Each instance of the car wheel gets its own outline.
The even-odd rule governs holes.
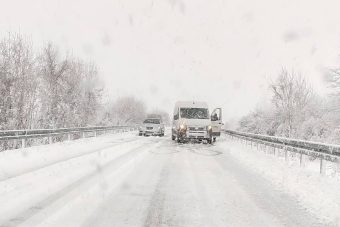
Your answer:
[[[176,136],[172,135],[172,140],[174,141],[176,138]]]
[[[139,132],[139,136],[142,136],[144,134],[140,133]]]

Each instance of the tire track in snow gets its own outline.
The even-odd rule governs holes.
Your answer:
[[[112,144],[108,145],[92,150],[82,153],[73,155],[66,158],[53,161],[44,165],[39,166],[31,168],[28,169],[23,172],[9,176],[8,176],[4,178],[0,178],[0,183],[4,181],[9,180],[13,178],[22,176],[26,174],[31,173],[50,166],[64,162],[74,159],[82,157],[88,155],[113,147],[121,145],[123,143],[132,143],[141,140],[141,138],[135,139],[137,138],[133,138],[126,141],[118,141],[117,144]]]
[[[80,188],[84,188],[86,185],[91,186],[92,181],[94,181],[98,175],[107,173],[112,169],[116,171],[123,166],[126,161],[134,157],[137,152],[143,147],[145,146],[144,142],[143,144],[136,147],[130,150],[118,157],[107,163],[103,166],[101,166],[100,171],[96,170],[85,176],[84,176],[56,192],[32,206],[28,209],[20,213],[14,217],[6,221],[2,224],[0,224],[0,227],[6,227],[17,226],[23,223],[27,220],[36,215],[44,209],[49,206],[56,202],[60,199],[65,196],[69,193],[76,192]]]
[[[217,163],[226,171],[231,174],[253,200],[259,208],[277,218],[281,222],[283,226],[311,226],[309,227],[333,226],[328,223],[324,223],[301,206],[296,198],[294,198],[288,194],[275,188],[271,183],[256,173],[252,172],[231,156],[227,151],[222,156],[216,157]]]
[[[157,185],[150,201],[150,204],[147,210],[147,215],[145,221],[143,225],[145,227],[160,226],[166,223],[163,223],[164,207],[165,196],[164,188],[169,177],[169,164],[165,164],[162,168]]]
[[[135,168],[124,180],[116,190],[112,190],[106,198],[104,203],[103,203],[83,222],[82,227],[105,226],[142,226],[145,221],[146,214],[145,214],[150,206],[150,202],[159,183],[160,176],[165,164],[168,160],[168,157],[164,155],[162,151],[166,145],[167,141],[162,139],[154,146],[148,147],[146,156],[143,159]]]

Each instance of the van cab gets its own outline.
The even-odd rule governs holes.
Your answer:
[[[177,140],[178,142],[182,142],[190,140],[207,141],[209,144],[216,140],[216,137],[220,136],[221,132],[222,122],[222,108],[217,108],[212,111],[211,116],[209,113],[209,109],[207,103],[203,102],[187,101],[182,102],[176,102],[173,114],[172,136],[172,140]]]

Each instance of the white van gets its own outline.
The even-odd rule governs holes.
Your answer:
[[[172,140],[178,139],[176,140],[179,142],[190,140],[197,140],[201,141],[206,140],[209,144],[215,141],[217,136],[220,136],[221,132],[222,120],[222,108],[215,108],[210,116],[208,106],[205,102],[185,101],[187,102],[176,102],[173,115],[172,136]]]

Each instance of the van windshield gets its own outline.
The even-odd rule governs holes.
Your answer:
[[[191,119],[209,119],[209,116],[208,109],[202,108],[181,108],[180,110],[180,114],[182,118]]]
[[[142,123],[153,124],[160,124],[160,119],[147,119]]]

